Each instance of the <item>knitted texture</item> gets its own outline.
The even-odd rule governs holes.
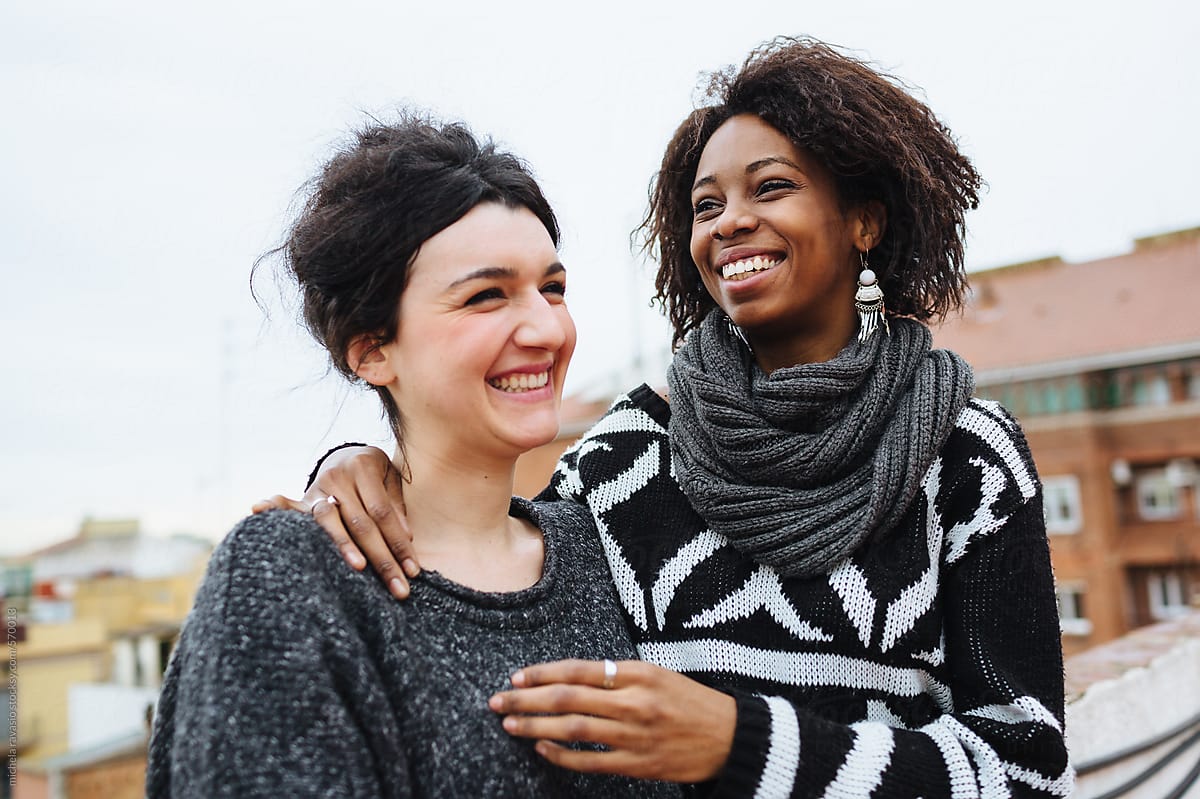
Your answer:
[[[746,555],[788,577],[828,573],[875,531],[890,529],[903,516],[974,388],[970,367],[952,352],[932,349],[928,328],[910,319],[893,319],[889,336],[880,332],[861,343],[854,339],[832,361],[781,368],[768,375],[756,366],[747,348],[728,333],[727,317],[719,310],[711,313],[677,353],[668,374],[672,401],[671,448],[681,488],[712,528]]]
[[[974,399],[956,415],[953,428],[919,480],[917,494],[894,526],[879,531],[828,573],[791,579],[749,557],[696,513],[674,479],[668,430],[671,408],[645,386],[617,400],[608,413],[562,457],[548,493],[586,504],[594,514],[617,590],[642,658],[733,694],[739,706],[733,749],[719,780],[698,790],[728,797],[947,797],[1068,796],[1074,782],[1063,739],[1063,677],[1057,613],[1037,476],[1022,433],[1013,419],[996,404]]]
[[[522,665],[561,658],[626,658],[634,656],[586,510],[567,503],[536,504],[514,499],[513,513],[530,518],[544,532],[545,562],[542,580],[522,592],[480,593],[428,571],[412,581],[412,596],[403,603],[393,600],[374,575],[349,569],[325,534],[307,514],[274,511],[244,520],[217,548],[170,663],[158,707],[148,763],[148,797],[375,797],[678,796],[677,786],[563,771],[534,753],[533,742],[508,736],[485,701]]]

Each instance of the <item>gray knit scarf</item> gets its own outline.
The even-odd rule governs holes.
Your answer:
[[[902,318],[890,318],[890,333],[877,332],[864,343],[853,340],[832,361],[781,368],[766,376],[743,344],[729,332],[726,315],[717,309],[685,340],[668,371],[671,411],[669,431],[674,465],[681,488],[712,530],[726,536],[743,554],[789,577],[828,573],[875,531],[890,529],[902,517],[975,387],[971,368],[953,352],[931,349],[931,333],[922,323]]]

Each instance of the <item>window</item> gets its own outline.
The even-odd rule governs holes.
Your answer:
[[[1082,528],[1082,515],[1079,483],[1078,478],[1073,475],[1066,475],[1043,478],[1044,510],[1047,531],[1051,533],[1076,533]]]
[[[1135,375],[1131,385],[1131,404],[1138,406],[1162,406],[1170,403],[1170,387],[1166,375],[1160,370],[1145,370]]]
[[[1058,384],[1053,382],[1048,382],[1043,385],[1043,405],[1047,414],[1055,414],[1062,413],[1065,405],[1063,394]]]
[[[1186,393],[1189,400],[1200,400],[1200,362],[1193,362],[1190,366],[1189,373],[1187,377]]]
[[[1185,588],[1186,576],[1177,571],[1162,571],[1148,574],[1146,583],[1149,599],[1150,616],[1156,620],[1165,620],[1188,614],[1191,610]]]
[[[1063,634],[1085,636],[1091,634],[1092,626],[1090,620],[1086,618],[1084,608],[1084,587],[1082,583],[1064,583],[1056,586],[1056,592],[1061,630]]]
[[[1045,401],[1046,395],[1041,385],[1035,382],[1023,384],[1024,391],[1025,405],[1028,414],[1032,416],[1045,414]]]
[[[1138,476],[1136,486],[1138,513],[1144,520],[1164,520],[1177,518],[1180,513],[1179,490],[1169,481],[1165,468],[1146,472]]]
[[[1086,393],[1082,378],[1077,375],[1067,379],[1064,391],[1065,406],[1067,411],[1082,411],[1087,409],[1088,405]]]
[[[1111,371],[1102,373],[1094,384],[1093,408],[1110,409],[1120,407],[1121,401],[1123,380],[1120,372]]]
[[[28,566],[7,566],[0,573],[0,595],[9,598],[20,598],[29,597],[33,590],[32,567]]]

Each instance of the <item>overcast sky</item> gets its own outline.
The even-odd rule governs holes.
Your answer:
[[[644,210],[646,188],[671,131],[692,106],[700,73],[740,60],[752,46],[777,34],[809,34],[853,49],[913,84],[957,136],[990,185],[970,219],[969,268],[980,269],[1055,254],[1078,260],[1121,252],[1138,236],[1200,225],[1200,89],[1200,15],[1194,2],[944,2],[763,2],[441,3],[210,0],[202,3],[45,1],[0,9],[0,251],[4,386],[0,414],[9,426],[0,473],[0,553],[20,552],[72,535],[83,516],[138,516],[149,531],[222,535],[257,498],[280,490],[298,495],[314,457],[342,439],[388,440],[373,397],[345,388],[295,322],[294,310],[267,272],[259,285],[272,313],[265,317],[247,288],[253,259],[279,241],[295,191],[350,126],[407,101],[468,122],[529,159],[560,216],[579,340],[568,392],[633,381],[625,371],[637,351],[649,365],[662,360],[669,340],[666,324],[648,306],[652,270],[630,254],[628,234]]]

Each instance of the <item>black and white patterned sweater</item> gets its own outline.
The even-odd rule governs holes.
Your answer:
[[[1063,674],[1057,612],[1037,474],[1018,424],[997,404],[976,400],[967,405],[899,527],[873,538],[827,576],[787,579],[743,556],[724,538],[710,531],[681,492],[672,474],[667,403],[645,385],[616,401],[607,414],[564,455],[546,492],[587,504],[593,514],[640,658],[680,672],[737,697],[738,720],[731,757],[716,783],[701,787],[717,797],[947,797],[1068,796],[1074,782],[1063,739]]]

